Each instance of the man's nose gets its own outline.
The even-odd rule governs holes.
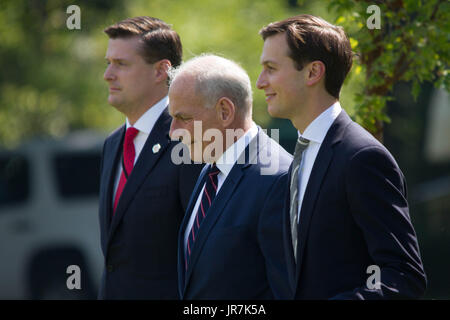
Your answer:
[[[105,81],[109,81],[114,80],[115,76],[112,70],[112,67],[110,63],[106,68],[105,72],[104,73],[103,77]]]
[[[180,138],[181,137],[177,136],[176,131],[177,128],[176,119],[173,118],[170,126],[169,135],[172,140],[179,140]]]
[[[258,89],[262,89],[267,86],[267,81],[264,75],[264,71],[262,71],[259,76],[257,80],[256,85]]]

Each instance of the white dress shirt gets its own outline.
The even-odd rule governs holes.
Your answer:
[[[258,133],[258,129],[255,123],[252,123],[251,128],[223,153],[216,163],[217,168],[219,169],[217,190],[216,197],[219,192],[221,187],[238,159],[247,146],[250,142]],[[184,247],[186,251],[186,249],[188,238],[197,213],[201,200],[206,182],[202,187],[201,192],[200,192],[195,205],[191,213],[190,219],[187,226],[185,230],[184,241]]]
[[[298,132],[299,136],[300,136],[311,141],[308,146],[304,151],[298,173],[299,174],[298,213],[298,223],[300,220],[300,213],[305,192],[313,166],[322,143],[329,129],[342,110],[339,102],[336,102],[322,113],[309,124],[302,135]]]
[[[135,128],[139,131],[134,140],[135,154],[134,164],[135,164],[144,146],[146,141],[154,126],[156,122],[168,104],[170,99],[166,96],[150,108],[137,120],[133,126]],[[114,193],[112,199],[114,206],[114,201],[120,178],[122,171],[122,166],[118,164],[118,168],[116,174],[114,189]],[[126,130],[132,125],[129,122],[128,117],[126,120]]]

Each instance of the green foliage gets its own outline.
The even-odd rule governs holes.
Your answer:
[[[263,45],[257,31],[269,22],[289,15],[285,4],[275,1],[226,1],[222,2],[205,0],[181,1],[133,1],[123,5],[121,1],[99,0],[91,1],[87,0],[75,2],[81,8],[81,30],[70,30],[66,27],[67,7],[74,3],[69,0],[1,0],[0,6],[0,57],[3,66],[0,76],[0,145],[11,146],[34,135],[44,135],[61,136],[72,130],[84,128],[93,128],[109,131],[123,122],[123,115],[107,104],[107,86],[103,79],[103,73],[106,65],[104,58],[108,39],[102,30],[107,26],[129,16],[148,15],[158,17],[172,24],[180,34],[184,45],[184,59],[203,52],[214,52],[236,60],[249,70],[253,84],[259,71],[259,56]],[[261,103],[261,108],[257,109],[255,116],[258,120],[268,120],[265,104]],[[265,102],[260,93],[255,102]]]
[[[148,15],[158,17],[171,24],[180,35],[183,44],[184,52],[183,59],[186,60],[202,53],[214,53],[236,61],[248,72],[253,86],[254,98],[254,106],[253,114],[255,119],[262,125],[271,120],[266,109],[265,97],[261,90],[256,89],[256,81],[261,69],[259,62],[263,42],[257,31],[270,22],[282,19],[294,13],[288,9],[287,2],[268,0],[229,0],[225,1],[209,0],[192,0],[188,1],[178,0],[167,1],[163,0],[139,0],[134,2],[129,11],[129,16],[142,15]]]
[[[448,69],[449,65],[450,43],[450,5],[448,1],[434,0],[421,1],[413,0],[363,1],[333,0],[328,7],[338,13],[335,24],[342,25],[355,44],[354,50],[360,56],[355,62],[354,67],[364,69],[365,79],[362,90],[356,95],[355,119],[377,136],[382,133],[382,122],[390,122],[385,110],[386,101],[391,99],[393,85],[400,81],[412,82],[412,93],[415,100],[420,92],[421,84],[426,81],[434,82],[437,87],[443,86],[449,91],[450,85]],[[365,22],[371,14],[366,12],[368,6],[375,3],[379,6],[381,13],[381,28],[369,30]]]
[[[3,63],[0,75],[0,143],[9,146],[35,135],[46,135],[61,136],[71,130],[88,127],[103,128],[110,118],[104,116],[107,106],[105,106],[106,92],[101,80],[102,74],[100,66],[104,53],[100,53],[99,47],[92,36],[95,33],[101,33],[100,21],[106,21],[112,5],[117,10],[119,5],[117,1],[78,1],[81,11],[81,30],[69,30],[66,26],[66,8],[74,2],[70,1],[52,0],[44,1],[9,0],[0,2],[0,59]]]
[[[436,85],[449,86],[448,68],[449,54],[449,3],[434,1],[378,1],[382,14],[381,30],[368,30],[366,26],[368,1],[334,0],[328,8],[325,1],[262,0],[189,0],[136,0],[124,3],[118,0],[86,0],[74,2],[70,0],[1,0],[0,5],[0,59],[2,66],[0,77],[0,144],[9,146],[35,135],[61,136],[72,130],[84,128],[94,128],[108,132],[123,122],[123,115],[107,104],[107,86],[102,76],[105,68],[104,56],[107,45],[107,36],[102,32],[105,27],[127,17],[142,15],[158,17],[173,25],[181,37],[184,49],[184,60],[204,52],[215,53],[239,62],[249,73],[254,90],[254,119],[264,127],[272,120],[268,115],[263,92],[254,86],[261,69],[259,62],[263,42],[257,31],[268,23],[301,13],[309,13],[343,26],[350,35],[353,49],[360,54],[341,92],[341,103],[356,120],[374,131],[378,121],[388,121],[384,107],[394,83],[401,80],[413,81],[413,91],[417,96],[422,82],[436,80]],[[81,30],[68,30],[66,7],[75,3],[81,8]]]
[[[237,61],[250,75],[254,93],[254,120],[261,125],[266,127],[271,119],[268,114],[263,92],[255,86],[261,67],[259,63],[263,42],[258,32],[265,24],[301,13],[309,13],[322,16],[326,19],[331,19],[321,1],[296,4],[292,1],[264,0],[255,1],[251,0],[192,0],[188,1],[174,0],[136,0],[124,3],[118,0],[87,0],[74,2],[69,0],[1,0],[0,6],[0,56],[3,66],[0,76],[0,144],[10,146],[35,135],[61,136],[72,130],[84,128],[94,128],[108,132],[123,122],[123,115],[107,104],[107,86],[102,76],[105,68],[104,58],[108,39],[102,30],[107,26],[128,17],[142,15],[158,17],[173,25],[181,37],[184,49],[184,60],[204,52],[219,54]],[[81,30],[67,30],[66,20],[69,16],[65,9],[72,4],[77,4],[81,10]],[[347,85],[341,96],[348,111],[354,100],[350,98],[356,91],[357,85]]]

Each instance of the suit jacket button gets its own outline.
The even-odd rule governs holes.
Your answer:
[[[106,267],[108,272],[112,272],[113,270],[113,266],[109,264],[110,265],[106,265],[108,266]]]

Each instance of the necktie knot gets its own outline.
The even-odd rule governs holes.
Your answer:
[[[140,131],[133,127],[129,127],[126,131],[124,142],[124,145],[130,145],[130,143],[133,143],[134,139]]]
[[[212,176],[217,176],[220,172],[221,171],[217,168],[216,164],[213,164],[210,169],[209,172],[209,176],[214,177]]]
[[[295,156],[299,153],[304,151],[308,146],[310,142],[311,141],[307,139],[300,136],[297,141],[295,149],[294,156]]]

